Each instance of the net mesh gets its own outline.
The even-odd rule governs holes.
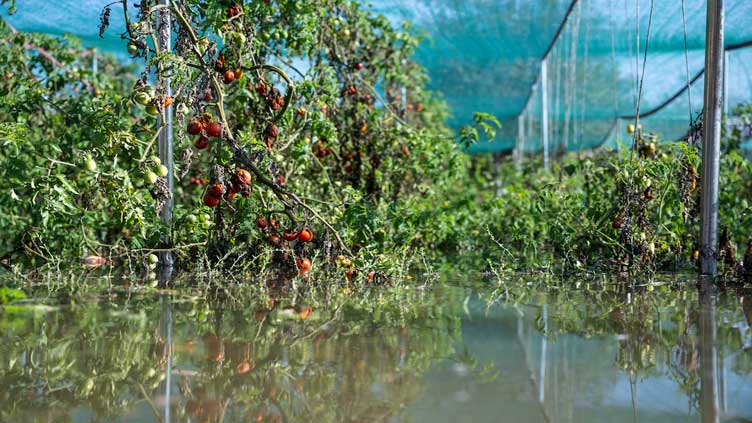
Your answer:
[[[476,143],[469,151],[476,153],[510,152],[517,144],[525,153],[537,153],[543,149],[543,105],[547,104],[549,152],[553,153],[605,146],[615,147],[618,139],[629,141],[624,126],[635,113],[644,57],[644,77],[640,99],[641,122],[644,128],[672,139],[682,136],[689,129],[690,113],[686,87],[688,79],[694,80],[691,86],[692,114],[702,110],[706,0],[418,0],[407,2],[399,0],[374,0],[372,7],[395,22],[409,21],[413,29],[426,33],[427,41],[418,49],[417,58],[427,69],[431,79],[429,88],[443,94],[453,114],[449,124],[455,128],[470,123],[474,111],[488,112],[498,117],[504,125],[494,140]],[[19,3],[18,13],[6,19],[18,29],[56,34],[72,33],[86,44],[124,56],[124,42],[118,37],[124,26],[120,14],[113,12],[110,27],[102,40],[98,36],[98,15],[106,2],[99,0],[60,1],[26,0]],[[752,100],[752,48],[739,46],[752,41],[752,0],[726,0],[725,44],[734,48],[726,53],[726,109]],[[541,60],[545,54],[547,70],[543,84]]]
[[[707,2],[703,0],[561,0],[539,1],[505,0],[469,0],[456,2],[425,0],[410,8],[399,7],[399,1],[381,0],[379,9],[392,16],[408,20],[425,31],[432,42],[422,48],[418,57],[428,69],[432,79],[431,88],[443,92],[454,113],[452,124],[458,126],[469,122],[473,111],[493,112],[506,126],[493,141],[477,143],[470,150],[477,153],[508,152],[517,145],[528,154],[543,150],[543,106],[547,106],[549,149],[551,153],[617,145],[617,139],[630,142],[624,127],[635,115],[641,77],[640,113],[649,115],[640,120],[644,128],[671,140],[683,136],[689,130],[690,114],[686,87],[688,79],[695,79],[691,86],[693,115],[702,110],[703,77],[695,78],[703,70]],[[750,47],[727,51],[726,107],[752,101],[752,76],[748,66],[752,55]],[[752,40],[752,2],[743,0],[726,1],[725,30],[726,46],[733,48]],[[547,71],[545,84],[541,79],[541,60],[545,54]]]

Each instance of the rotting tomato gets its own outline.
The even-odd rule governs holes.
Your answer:
[[[298,237],[298,231],[291,229],[292,230],[288,230],[283,233],[283,238],[288,241],[293,241],[297,239]]]
[[[271,245],[275,246],[279,246],[281,243],[281,239],[279,235],[275,233],[268,236],[267,240]]]
[[[247,185],[251,183],[251,176],[249,172],[247,170],[243,169],[239,169],[236,174],[238,180],[241,184],[245,184]]]
[[[194,118],[190,120],[188,124],[187,131],[190,135],[197,135],[201,133],[204,128],[203,129],[203,124],[197,119]]]
[[[196,139],[197,140],[193,143],[195,147],[200,150],[205,149],[209,146],[209,141],[207,137],[203,135]]]

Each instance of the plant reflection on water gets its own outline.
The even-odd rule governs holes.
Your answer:
[[[104,300],[46,306],[35,303],[18,303],[0,310],[0,421],[110,421],[117,417],[132,421],[459,421],[520,421],[671,421],[698,415],[704,421],[752,417],[748,400],[752,390],[752,344],[750,292],[679,289],[664,284],[653,291],[640,288],[506,292],[503,301],[462,288],[446,288],[426,296],[409,313],[400,307],[365,308],[346,302],[325,306],[237,306],[223,302],[194,302],[166,295],[158,299]]]

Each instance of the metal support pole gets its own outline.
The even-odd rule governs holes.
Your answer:
[[[729,55],[730,53],[728,51],[724,51],[723,54],[723,117],[728,120],[728,66],[730,58]]]
[[[524,142],[525,122],[522,112],[518,117],[517,121],[518,127],[518,135],[516,145],[515,154],[515,165],[517,170],[520,171],[523,151]]]
[[[615,123],[615,128],[613,134],[614,138],[614,142],[615,148],[617,152],[621,150],[620,146],[621,142],[620,135],[622,133],[623,129],[623,125],[622,120],[618,117],[617,116]]]
[[[707,0],[707,26],[706,35],[704,100],[703,123],[702,181],[701,226],[701,274],[713,276],[717,275],[718,215],[720,143],[723,84],[724,24],[724,0]]]
[[[173,197],[174,189],[173,130],[173,109],[171,105],[163,109],[158,119],[158,125],[162,128],[159,134],[158,141],[159,156],[162,163],[169,170],[166,178],[169,197],[161,212],[161,219],[169,229],[172,225],[174,201]],[[171,51],[171,40],[172,36],[171,23],[171,15],[167,7],[160,10],[157,19],[158,38],[159,50],[164,51]],[[163,267],[172,267],[173,259],[171,252],[165,251],[160,253],[160,262]],[[171,83],[170,78],[159,78],[158,85],[163,88],[165,96],[172,96]],[[163,242],[169,246],[171,242],[169,235],[164,233]],[[160,5],[168,6],[168,0],[159,0]]]
[[[493,157],[495,172],[495,195],[497,198],[501,196],[502,185],[501,174],[501,167],[502,153],[494,153]]]
[[[549,143],[548,134],[549,130],[548,101],[548,88],[547,65],[547,59],[543,59],[541,62],[541,75],[540,82],[541,80],[542,116],[542,137],[543,157],[544,167],[546,170],[550,170],[549,155]]]

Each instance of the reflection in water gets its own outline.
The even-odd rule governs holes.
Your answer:
[[[700,286],[699,333],[701,372],[700,406],[703,423],[719,422],[718,391],[718,364],[716,318],[716,311],[717,293],[713,282],[713,278],[701,277],[699,282]]]
[[[229,304],[179,301],[170,297],[91,302],[53,308],[14,308],[0,312],[0,421],[89,421],[236,422],[259,421],[277,422],[508,421],[714,421],[752,418],[752,336],[746,316],[749,297],[711,291],[623,289],[526,294],[524,301],[489,305],[466,289],[444,289],[408,314],[396,305],[365,309],[351,304],[325,308],[267,303],[264,307],[236,307]]]

